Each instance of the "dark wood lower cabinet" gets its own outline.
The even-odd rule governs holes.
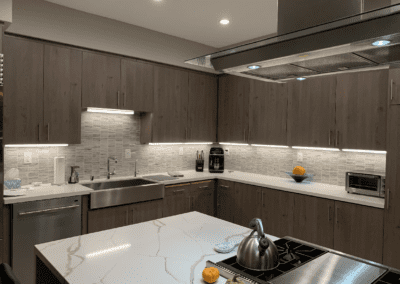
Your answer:
[[[220,219],[231,222],[234,222],[234,213],[236,209],[235,202],[235,183],[230,181],[218,180],[217,185],[217,217]]]
[[[128,212],[129,214],[129,205],[123,205],[125,206],[112,207],[93,210],[88,210],[88,233],[92,233],[100,231],[105,230],[116,228],[128,225],[129,223]]]
[[[159,200],[155,200],[143,202],[132,204],[129,207],[129,211],[128,224],[130,225],[153,220],[158,219],[163,217],[163,201],[164,200],[160,199]]]
[[[335,202],[332,200],[325,199],[299,194],[294,194],[294,208],[293,237],[312,243],[333,249],[334,245],[334,216]]]
[[[261,193],[262,188],[256,186],[239,183],[235,183],[235,205],[233,209],[234,211],[234,222],[239,225],[243,226],[248,227],[250,222],[254,218],[261,218]]]
[[[293,223],[294,201],[294,194],[292,193],[279,190],[275,190],[267,188],[262,188],[261,201],[262,206],[261,209],[262,220],[265,233],[281,238],[293,235]]]
[[[191,187],[190,182],[186,184],[174,185],[169,186],[165,186],[165,195],[163,201],[163,217],[167,217],[175,215],[180,214],[186,213],[190,211],[190,205],[191,201],[190,196],[190,191]]]
[[[191,200],[191,204],[190,211],[197,211],[211,216],[215,216],[214,204],[215,186],[215,180],[205,181],[192,183],[190,196]]]
[[[382,263],[383,251],[383,215],[384,213],[382,209],[335,201],[335,215],[336,213],[334,232],[334,249],[352,255],[380,263]]]

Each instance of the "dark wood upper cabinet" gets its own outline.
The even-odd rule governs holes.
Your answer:
[[[153,112],[154,92],[154,65],[150,64],[127,59],[121,59],[121,99],[122,109],[126,109],[144,112]]]
[[[219,83],[218,130],[218,142],[228,142],[247,143],[248,139],[249,109],[249,103],[250,83],[251,79],[229,75],[219,77]]]
[[[188,89],[188,72],[173,68],[161,66],[154,66],[154,110],[152,126],[152,142],[181,142],[186,141],[188,132],[187,134]]]
[[[399,269],[400,269],[400,217],[400,177],[399,173],[400,169],[400,153],[399,149],[400,141],[400,105],[391,105],[388,109],[388,120],[387,143],[386,168],[385,193],[384,229],[383,252],[383,264]]]
[[[251,80],[250,85],[249,118],[249,129],[248,142],[254,144],[281,145],[287,145],[287,105],[288,101],[287,94],[287,84],[282,84],[266,82],[255,80]]]
[[[390,68],[389,71],[388,89],[389,93],[389,100],[390,104],[392,104],[396,105],[400,104],[400,68]]]
[[[336,81],[336,76],[323,76],[311,78],[303,81],[294,80],[287,83],[288,93],[288,141],[289,145],[294,146],[329,147],[334,147],[335,117],[335,103]]]
[[[349,149],[382,150],[386,150],[387,96],[388,69],[383,70],[378,70],[362,72],[341,74],[337,76],[336,101],[336,127],[337,147]]]
[[[335,205],[333,200],[324,199],[300,194],[294,194],[294,208],[293,237],[315,244],[333,249],[334,245],[334,213]]]
[[[35,144],[42,143],[44,130],[43,119],[43,63],[44,45],[30,40],[6,36],[4,38],[4,71],[4,94],[3,109],[4,119],[4,144]]]
[[[289,236],[293,235],[293,225],[294,203],[294,195],[293,193],[277,190],[267,188],[263,188],[261,194],[261,210],[262,220],[264,228],[264,232],[271,235],[281,238],[285,236]]]
[[[214,76],[190,72],[189,75],[189,96],[188,119],[188,142],[216,142],[217,102],[217,78]]]
[[[120,70],[121,72],[121,59],[113,56],[102,55],[98,53],[88,52],[83,52],[82,85],[82,108],[92,107],[105,108],[111,108],[115,109],[122,108],[123,99],[120,91],[121,83]]]
[[[82,59],[82,52],[74,49],[49,45],[45,45],[44,60],[44,126],[46,133],[42,142],[55,143],[79,144],[81,141],[81,81]]]
[[[343,202],[335,201],[335,212],[334,243],[334,249],[339,251],[379,263],[382,263],[383,230],[383,209],[370,207]]]

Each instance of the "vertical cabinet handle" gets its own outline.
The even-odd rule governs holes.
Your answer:
[[[246,142],[246,129],[244,129],[244,142]]]
[[[328,140],[329,142],[328,141],[330,147],[331,143],[331,131],[329,130]]]
[[[191,204],[191,198],[189,195],[189,210],[190,212],[192,207]]]
[[[331,206],[329,206],[328,209],[328,222],[332,221],[331,220]]]
[[[393,100],[393,78],[391,81],[390,89],[391,101]]]
[[[48,131],[47,135],[48,133],[47,139],[49,142],[50,132],[50,125],[49,127],[50,124],[48,123],[47,125]]]
[[[38,124],[38,141],[40,141],[40,124]]]
[[[336,130],[336,139],[335,143],[336,141],[336,146],[340,145],[339,144],[339,130]]]
[[[336,215],[335,220],[336,218],[336,224],[338,224],[338,213],[339,209],[338,211],[339,207],[336,207],[335,210]]]
[[[387,192],[387,209],[389,209],[390,201],[390,190],[388,187]]]
[[[126,104],[126,94],[124,91],[123,96],[123,106],[127,105]]]
[[[251,129],[249,129],[248,137],[247,138],[247,142],[249,142],[250,141]]]
[[[262,190],[262,196],[261,200],[262,204],[262,207],[266,207],[264,205],[264,190]]]
[[[117,91],[117,106],[119,107],[120,100],[119,99],[119,93],[121,92]]]

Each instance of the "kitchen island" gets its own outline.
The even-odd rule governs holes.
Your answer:
[[[206,260],[217,262],[232,256],[236,255],[237,248],[229,254],[220,254],[213,250],[214,245],[226,241],[240,241],[253,230],[229,222],[197,212],[191,212],[137,224],[61,240],[37,245],[34,247],[38,265],[37,276],[40,280],[36,283],[45,283],[49,273],[55,276],[60,283],[76,284],[82,283],[189,283],[204,284],[201,273],[206,266]],[[226,279],[221,277],[216,283],[225,283]],[[273,236],[266,235],[273,241],[279,239]]]

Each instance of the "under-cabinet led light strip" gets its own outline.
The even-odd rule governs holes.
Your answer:
[[[122,245],[114,247],[107,249],[102,250],[91,253],[86,255],[86,258],[96,257],[97,256],[107,254],[116,251],[126,249],[132,246],[130,245],[132,244],[126,244]]]
[[[86,111],[91,112],[100,113],[117,114],[134,114],[134,111],[130,110],[120,110],[116,109],[98,108],[94,108],[90,107],[86,109],[88,110]]]
[[[251,146],[262,147],[266,147],[281,148],[289,148],[289,146],[279,145],[267,145],[255,144],[251,144]]]
[[[224,145],[234,145],[243,146],[247,146],[250,144],[240,143],[233,143],[219,142],[219,144]]]
[[[342,151],[349,152],[353,152],[368,153],[382,154],[386,154],[388,152],[386,151],[379,151],[369,150],[365,150],[349,149],[342,149]]]
[[[171,145],[208,145],[213,143],[211,142],[192,142],[188,143],[150,143],[148,144],[154,146]]]
[[[299,149],[312,150],[317,150],[332,151],[341,151],[337,148],[330,148],[314,147],[306,147],[294,146],[291,148],[295,149]]]
[[[8,144],[10,145],[5,145],[5,147],[24,147],[28,148],[35,147],[64,147],[69,145],[67,144]]]

